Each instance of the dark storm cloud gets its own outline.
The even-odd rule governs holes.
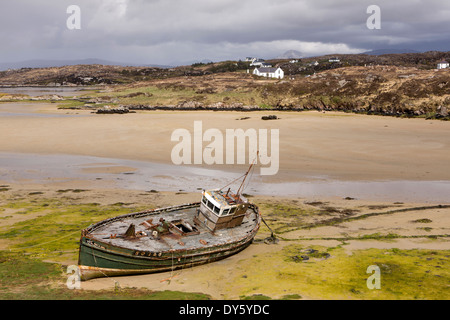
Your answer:
[[[143,0],[44,0],[40,1],[2,0],[0,13],[1,43],[0,60],[7,61],[36,58],[47,59],[86,58],[93,57],[123,61],[147,63],[166,63],[207,58],[217,60],[242,58],[248,55],[256,55],[267,58],[276,56],[290,49],[298,50],[307,55],[330,53],[353,53],[375,48],[398,47],[422,50],[449,50],[450,2],[431,0],[368,1],[364,0],[317,0],[311,1],[279,0],[275,1],[267,0],[157,0],[153,1]],[[81,9],[81,30],[68,30],[66,26],[67,15],[66,10],[69,5],[78,5]],[[366,25],[368,6],[374,4],[381,8],[381,30],[369,30]]]

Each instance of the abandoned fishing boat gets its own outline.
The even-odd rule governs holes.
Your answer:
[[[233,194],[230,189],[224,191],[217,189],[207,191],[203,190],[200,202],[186,204],[127,214],[108,219],[92,225],[82,231],[80,242],[79,259],[79,269],[82,281],[98,277],[140,274],[167,271],[199,265],[219,260],[239,252],[251,244],[259,228],[262,219],[257,206],[249,202],[241,193],[241,189],[250,170],[250,166],[237,192]]]

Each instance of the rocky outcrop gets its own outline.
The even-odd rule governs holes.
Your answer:
[[[439,107],[437,112],[430,112],[430,109],[418,109],[412,106],[402,105],[398,106],[392,105],[386,106],[382,106],[371,104],[366,105],[360,102],[347,102],[339,104],[327,104],[322,101],[310,101],[303,104],[279,105],[269,110],[286,111],[302,111],[315,110],[324,112],[329,111],[350,112],[363,114],[402,117],[416,117],[429,115],[428,118],[450,120],[448,109],[444,106]],[[199,110],[222,111],[266,111],[269,109],[254,105],[244,105],[241,103],[234,103],[228,104],[221,102],[205,105],[197,101],[186,101],[176,105],[157,106],[149,105],[128,105],[122,106],[130,111],[144,111],[167,110],[194,111]],[[277,116],[264,116],[264,120],[274,120]],[[103,113],[113,113],[111,111]]]
[[[279,118],[275,115],[269,115],[267,116],[262,116],[261,119],[264,120],[276,120]]]
[[[46,100],[53,101],[61,101],[65,99],[64,97],[54,94],[50,95],[46,95],[31,97],[27,95],[17,94],[5,94],[0,96],[0,101],[22,101],[26,100],[37,101],[42,101]]]
[[[99,114],[123,114],[130,113],[130,110],[126,107],[122,106],[116,107],[104,106],[104,107],[97,109],[96,113]]]
[[[65,100],[65,98],[61,96],[54,94],[52,95],[45,95],[41,96],[31,97],[30,100],[35,101],[49,100],[52,101],[60,101]]]
[[[221,102],[205,105],[197,101],[185,101],[176,105],[157,106],[147,105],[129,105],[125,106],[130,110],[138,111],[142,111],[149,110],[147,111],[158,110],[180,110],[184,111],[199,110],[224,111],[257,111],[264,110],[257,106],[247,106],[240,103],[234,103],[228,104]]]
[[[439,106],[437,109],[436,116],[439,117],[448,117],[449,115],[449,114],[448,110],[446,106]]]

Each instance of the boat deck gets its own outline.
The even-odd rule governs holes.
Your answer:
[[[258,214],[249,208],[241,225],[233,228],[219,230],[214,233],[210,232],[206,227],[194,224],[194,217],[198,209],[198,206],[169,212],[164,212],[136,217],[130,216],[124,216],[123,218],[109,222],[97,227],[87,234],[88,237],[113,246],[139,251],[161,252],[185,250],[221,245],[237,241],[244,238],[250,234],[258,224]],[[160,217],[169,222],[182,220],[197,228],[197,232],[188,233],[185,235],[170,233],[162,235],[156,238],[152,234],[152,232],[144,222],[151,219],[153,224],[159,224]],[[136,234],[143,232],[147,234],[133,239],[123,237],[130,225],[134,223]]]

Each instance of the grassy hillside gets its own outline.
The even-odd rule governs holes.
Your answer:
[[[394,54],[377,56],[363,55],[338,55],[339,63],[328,62],[330,56],[308,58],[292,64],[287,60],[271,60],[272,65],[282,67],[286,77],[282,80],[259,78],[251,74],[252,69],[247,62],[237,61],[228,61],[179,67],[170,69],[91,65],[69,66],[59,68],[23,69],[0,72],[0,85],[99,85],[103,89],[78,101],[67,101],[62,105],[70,107],[81,107],[86,103],[98,108],[108,104],[114,106],[124,105],[132,109],[150,109],[157,107],[186,109],[190,110],[203,109],[223,110],[232,109],[247,110],[251,109],[306,110],[331,110],[397,116],[408,116],[449,119],[448,112],[450,101],[450,69],[435,70],[436,63],[444,59],[450,59],[450,54],[443,52],[430,52],[426,53]],[[28,98],[0,94],[0,101],[26,100]],[[320,64],[313,65],[314,60]]]
[[[450,70],[420,70],[416,68],[388,66],[369,66],[365,67],[345,67],[321,72],[308,77],[298,77],[294,79],[275,80],[256,77],[250,74],[239,72],[214,74],[195,77],[177,77],[140,82],[116,87],[91,95],[84,100],[89,103],[124,105],[131,108],[140,107],[157,107],[168,106],[181,109],[211,109],[215,110],[238,109],[268,109],[302,111],[307,110],[339,111],[400,116],[411,116],[448,118],[446,111],[450,104]]]

